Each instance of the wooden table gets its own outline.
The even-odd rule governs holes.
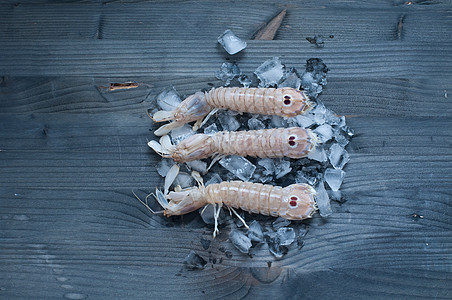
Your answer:
[[[450,1],[284,1],[276,5],[273,1],[60,1],[33,0],[26,3],[6,0],[0,6],[0,299],[51,299],[65,297],[71,299],[152,299],[163,298],[246,299],[383,298],[402,299],[451,298],[452,260],[451,158],[452,38],[452,7]],[[306,58],[321,57],[329,68],[329,83],[320,98],[331,110],[346,116],[356,135],[347,148],[351,156],[342,190],[347,200],[344,204],[332,203],[334,214],[326,220],[317,216],[313,219],[303,248],[277,261],[266,251],[252,258],[241,254],[227,241],[228,228],[205,250],[200,239],[210,239],[211,228],[203,226],[195,215],[171,221],[150,213],[132,196],[132,189],[144,194],[162,183],[154,167],[159,158],[148,149],[146,142],[153,138],[154,125],[146,114],[157,93],[172,84],[184,96],[220,83],[213,74],[226,59],[237,62],[244,73],[251,74],[263,61],[278,55],[285,64],[303,70]],[[250,41],[244,51],[230,58],[216,42],[216,38],[228,27],[243,39],[249,39],[258,27],[285,8],[288,12],[274,41]],[[181,264],[191,249],[209,261],[204,270],[188,271]],[[139,82],[139,88],[111,92],[104,88],[112,82]],[[325,48],[317,48],[305,39],[317,35],[325,36]]]

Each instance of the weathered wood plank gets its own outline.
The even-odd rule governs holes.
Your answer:
[[[144,266],[161,264],[179,266],[190,250],[194,249],[204,257],[223,257],[222,266],[262,267],[273,258],[265,247],[257,248],[252,259],[238,252],[227,240],[228,228],[222,227],[221,235],[211,245],[209,249],[203,249],[200,239],[211,239],[211,228],[204,227],[198,218],[186,218],[183,222],[177,217],[172,221],[160,216],[150,216],[137,200],[129,193],[99,192],[55,190],[31,190],[9,189],[2,191],[1,197],[3,238],[2,261],[9,262],[20,259],[33,259],[33,249],[26,245],[44,244],[52,247],[48,254],[60,257],[55,263],[71,264],[74,255],[78,256],[80,262],[87,262],[98,259],[98,264],[132,265],[137,264]],[[401,268],[415,267],[422,269],[445,271],[450,270],[451,245],[450,240],[450,194],[438,211],[443,212],[444,226],[435,225],[428,213],[421,220],[412,217],[401,207],[411,200],[399,198],[390,205],[389,200],[363,197],[342,206],[347,209],[352,208],[347,213],[339,212],[326,220],[316,215],[310,223],[310,230],[305,240],[305,245],[301,250],[294,246],[282,260],[274,262],[274,266],[301,267],[311,270],[351,267],[378,267],[382,265]],[[231,252],[232,257],[228,257],[222,247]],[[152,257],[144,259],[150,252]],[[383,207],[388,212],[383,214]],[[125,258],[127,252],[131,257]]]
[[[4,77],[0,85],[0,112],[7,113],[28,113],[85,112],[89,113],[108,112],[134,112],[141,114],[151,107],[156,95],[169,86],[173,85],[181,95],[188,95],[200,90],[209,89],[212,85],[218,86],[222,84],[212,73],[210,77],[131,77],[127,78],[109,77],[70,77],[66,78],[46,77]],[[330,79],[320,98],[328,107],[337,113],[351,116],[438,116],[446,117],[451,115],[452,111],[448,93],[452,92],[452,82],[446,78],[439,78],[427,80],[402,79],[394,78],[336,78]],[[118,83],[132,81],[138,82],[139,87],[130,90],[109,91],[105,88],[111,83]]]
[[[224,51],[214,40],[211,44],[200,40],[186,40],[183,48],[179,40],[167,41],[148,40],[144,41],[88,40],[70,41],[40,40],[17,40],[3,39],[0,51],[0,74],[11,76],[115,76],[120,77],[143,76],[178,76],[207,77],[212,76],[226,56]],[[396,41],[381,43],[363,43],[351,48],[349,43],[337,41],[333,47],[321,49],[314,49],[308,44],[298,41],[250,41],[246,50],[234,56],[243,72],[251,73],[264,61],[274,56],[280,56],[284,63],[301,69],[308,58],[315,57],[322,58],[331,70],[329,74],[330,78],[383,77],[421,79],[427,74],[431,77],[446,77],[452,75],[451,43],[447,40],[440,43],[424,42],[425,43],[414,42],[400,43]]]
[[[163,298],[240,299],[358,298],[401,299],[450,298],[452,274],[451,139],[451,108],[448,98],[451,88],[451,1],[308,1],[279,4],[269,1],[160,1],[63,1],[32,0],[25,3],[7,0],[0,5],[0,109],[0,298],[10,299],[39,298]],[[211,239],[211,228],[203,224],[197,213],[170,219],[151,214],[132,196],[132,188],[143,196],[162,183],[154,168],[159,158],[146,147],[154,126],[144,113],[155,95],[168,85],[174,85],[181,94],[189,94],[219,83],[213,74],[224,60],[236,61],[244,72],[251,74],[257,66],[272,56],[280,56],[284,63],[303,71],[306,58],[321,57],[330,68],[328,85],[320,99],[335,112],[349,116],[348,122],[357,134],[347,149],[352,156],[341,191],[348,202],[332,204],[334,214],[326,220],[317,215],[308,222],[310,229],[302,249],[293,246],[282,260],[275,260],[265,247],[255,249],[253,258],[240,254],[227,239],[229,227],[222,225],[219,237],[205,250],[200,239]],[[247,40],[258,26],[284,7],[289,11],[274,42],[250,42],[245,52],[229,57],[216,43],[216,37],[228,27]],[[209,261],[205,270],[193,272],[182,269],[182,260],[192,248]],[[108,92],[98,87],[129,80],[137,81],[140,87],[126,91]],[[325,48],[317,49],[304,39],[317,33],[326,37]]]
[[[5,37],[15,38],[68,39],[155,39],[159,40],[178,39],[184,40],[189,36],[214,41],[225,29],[230,28],[243,39],[250,39],[257,28],[283,8],[289,11],[276,37],[282,40],[304,40],[317,34],[322,35],[327,39],[327,47],[335,43],[327,38],[332,34],[335,40],[358,43],[369,41],[387,41],[391,40],[408,41],[430,41],[450,38],[450,4],[445,1],[437,1],[431,5],[421,5],[423,1],[411,1],[409,6],[407,1],[366,2],[350,1],[345,2],[325,1],[308,1],[277,4],[271,1],[241,1],[232,5],[229,1],[211,1],[131,1],[127,3],[112,1],[98,1],[87,3],[59,3],[44,1],[21,3],[5,3],[0,6],[0,34]]]
[[[316,272],[289,270],[284,278],[285,283],[263,286],[258,289],[251,289],[248,295],[250,299],[262,297],[268,298],[285,299],[336,299],[339,295],[349,299],[360,299],[364,298],[375,299],[423,299],[427,298],[448,299],[451,293],[448,283],[452,278],[450,272],[429,271],[416,269],[414,263],[412,269],[404,269],[386,267],[380,268],[346,268],[340,269],[334,268]]]
[[[48,115],[3,115],[0,122],[3,129],[0,134],[2,140],[1,163],[3,171],[0,177],[0,182],[8,186],[44,188],[126,188],[155,186],[160,184],[153,167],[159,158],[148,149],[145,141],[154,138],[150,131],[153,126],[152,121],[144,114],[84,114]],[[450,183],[450,145],[451,139],[450,122],[449,118],[423,119],[413,121],[409,119],[375,120],[371,124],[367,118],[352,118],[350,124],[358,128],[358,135],[350,145],[353,163],[346,168],[349,174],[343,186],[352,191],[357,191],[365,189],[376,190],[383,188],[410,188],[427,185],[443,190],[447,190],[444,184]]]
[[[209,298],[218,298],[263,293],[271,282],[272,289],[280,285],[283,297],[298,295],[300,291],[293,287],[297,278],[317,279],[320,274],[326,274],[320,286],[338,287],[337,276],[344,273],[348,281],[358,283],[346,293],[368,292],[380,285],[382,295],[392,289],[396,294],[418,296],[420,292],[417,288],[410,290],[409,278],[415,280],[428,279],[430,283],[435,285],[434,292],[441,296],[450,291],[450,286],[444,281],[450,278],[451,258],[450,228],[442,230],[423,221],[428,222],[428,215],[424,219],[414,220],[403,215],[396,205],[392,207],[393,214],[406,221],[395,221],[384,217],[374,223],[361,224],[356,222],[363,214],[359,212],[350,212],[345,222],[338,222],[339,218],[330,219],[326,222],[316,215],[310,226],[310,231],[301,250],[293,246],[283,260],[275,261],[265,248],[256,251],[252,259],[236,251],[227,240],[228,229],[223,228],[219,237],[205,250],[201,244],[201,238],[210,239],[211,230],[203,228],[196,228],[196,220],[183,223],[177,222],[173,228],[147,220],[143,207],[133,198],[110,192],[101,192],[53,190],[24,190],[20,195],[13,195],[14,189],[1,191],[0,200],[2,229],[1,233],[2,247],[0,251],[3,294],[29,296],[32,290],[38,295],[75,292],[94,298],[104,291],[92,287],[111,286],[110,294],[126,285],[127,289],[116,293],[132,293],[140,298],[146,295],[174,297],[182,293],[193,296],[202,294]],[[209,262],[204,271],[188,272],[183,270],[181,264],[186,254],[193,248]],[[305,284],[302,290],[305,294],[313,294],[317,286]],[[366,211],[367,219],[374,212],[361,206],[360,212]],[[357,278],[352,277],[367,270],[368,275]],[[394,280],[409,270],[412,275]],[[431,295],[424,288],[420,295]],[[272,261],[272,266],[268,267],[267,261]],[[162,216],[151,216],[154,220]],[[178,285],[187,286],[181,290]],[[450,212],[450,200],[447,204]],[[390,281],[392,287],[386,287]],[[8,279],[2,274],[9,274]]]

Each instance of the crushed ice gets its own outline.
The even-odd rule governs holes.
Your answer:
[[[338,116],[317,99],[327,83],[326,77],[328,69],[321,59],[313,58],[307,60],[304,72],[300,72],[293,68],[286,68],[277,56],[260,64],[251,77],[241,72],[238,65],[233,62],[225,62],[215,74],[218,79],[224,81],[224,86],[239,87],[285,87],[302,88],[316,104],[310,112],[291,118],[243,113],[221,110],[212,117],[196,132],[187,124],[170,133],[172,143],[176,144],[195,133],[213,134],[222,130],[234,131],[243,130],[255,130],[296,126],[312,129],[317,135],[320,143],[316,149],[305,158],[300,159],[278,158],[256,158],[231,155],[223,157],[208,170],[212,158],[181,164],[181,172],[177,177],[173,186],[180,185],[182,188],[197,185],[189,174],[193,170],[202,174],[205,186],[238,179],[245,181],[284,186],[294,183],[308,183],[317,190],[316,201],[321,217],[327,217],[333,213],[330,200],[342,203],[345,199],[340,190],[346,172],[342,170],[351,158],[345,149],[355,132],[346,124],[345,116]],[[295,243],[301,249],[307,229],[297,234],[294,230],[295,223],[279,217],[270,224],[264,225],[255,220],[250,223],[247,232],[239,220],[232,225],[241,229],[232,229],[228,238],[241,253],[250,253],[257,244],[266,243],[270,252],[277,258],[283,257]],[[173,110],[181,101],[176,89],[170,87],[161,92],[155,99],[159,108],[165,110]],[[240,40],[228,44],[225,40],[238,38],[231,32],[227,31],[218,40],[231,54],[247,44]],[[163,158],[156,167],[160,176],[165,177],[175,161]],[[207,224],[213,224],[213,205],[208,205],[204,210],[200,210],[202,220]],[[187,264],[202,267],[195,255],[191,254],[191,262]],[[219,223],[223,224],[226,214],[221,209]],[[240,211],[242,217],[248,216]]]

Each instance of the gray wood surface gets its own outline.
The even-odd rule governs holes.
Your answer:
[[[366,299],[450,299],[452,295],[452,218],[451,199],[452,167],[452,104],[452,50],[451,45],[452,5],[449,1],[285,1],[275,4],[270,1],[32,1],[3,1],[0,8],[0,299],[120,299],[179,298],[210,299],[332,299],[343,298]],[[319,98],[329,108],[346,117],[356,134],[347,148],[351,156],[341,190],[347,200],[344,204],[332,203],[334,214],[326,220],[317,215],[306,223],[310,227],[303,249],[292,248],[282,260],[275,260],[265,247],[255,249],[252,258],[237,251],[227,239],[230,225],[223,227],[219,237],[205,250],[201,240],[211,240],[211,227],[205,226],[196,213],[170,219],[151,214],[133,197],[132,190],[142,196],[163,184],[154,167],[159,159],[146,145],[155,126],[145,113],[160,91],[172,84],[183,95],[221,84],[213,74],[225,60],[236,61],[248,75],[265,60],[278,55],[284,63],[302,70],[309,57],[321,57],[330,68],[327,87]],[[249,39],[259,27],[285,7],[287,14],[274,41],[250,41],[244,51],[232,57],[216,44],[216,37],[229,27],[243,39]],[[191,249],[208,261],[204,270],[190,271],[184,268],[182,262]],[[112,82],[137,81],[139,88],[110,92],[105,88]],[[325,36],[325,48],[317,49],[305,39],[316,34]]]

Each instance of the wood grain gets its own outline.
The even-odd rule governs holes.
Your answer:
[[[320,34],[327,39],[326,47],[334,45],[336,40],[357,44],[369,41],[388,41],[393,40],[439,42],[450,40],[450,18],[452,14],[449,1],[411,1],[412,5],[407,5],[407,1],[349,1],[337,3],[333,1],[308,1],[277,4],[272,1],[241,1],[231,5],[229,1],[129,1],[125,3],[117,1],[105,1],[53,3],[48,1],[35,1],[3,3],[0,7],[0,32],[2,37],[28,39],[114,39],[148,40],[197,39],[215,42],[217,37],[227,28],[232,29],[240,38],[251,39],[252,35],[263,23],[283,9],[288,9],[288,13],[276,37],[279,40],[302,40],[309,45],[305,38]],[[403,25],[399,24],[403,18]],[[331,34],[334,38],[329,40]]]
[[[152,107],[156,96],[165,89],[173,85],[183,98],[200,90],[207,90],[212,86],[220,86],[223,82],[213,78],[213,72],[210,77],[176,77],[172,76],[162,77],[67,77],[62,78],[54,77],[4,77],[0,85],[0,112],[7,113],[76,113],[133,112],[141,115],[148,108]],[[350,116],[424,116],[447,117],[452,113],[448,92],[452,91],[452,85],[447,78],[441,78],[422,80],[395,78],[371,78],[367,77],[355,78],[330,78],[326,87],[319,98],[329,108],[339,114]],[[139,84],[138,88],[129,90],[109,91],[105,87],[114,82],[126,82],[133,81]],[[305,67],[299,67],[301,72]]]
[[[124,77],[139,76],[171,76],[212,77],[226,57],[218,44],[186,39],[184,47],[180,47],[180,41],[137,40],[128,42],[115,40],[17,40],[3,39],[0,51],[0,57],[9,57],[0,61],[0,72],[9,76],[112,76]],[[427,73],[431,77],[452,76],[451,48],[449,40],[440,43],[414,42],[400,43],[396,41],[390,41],[383,43],[361,43],[352,48],[348,42],[337,42],[334,46],[320,50],[312,48],[310,44],[298,41],[249,41],[247,49],[234,57],[234,61],[238,62],[242,71],[251,74],[263,61],[279,55],[285,64],[299,68],[305,65],[307,59],[314,57],[322,58],[331,70],[329,74],[331,78],[344,77],[400,77],[417,79],[424,78]]]
[[[117,298],[202,299],[349,299],[447,299],[451,297],[452,227],[451,188],[452,184],[451,117],[450,97],[452,72],[451,30],[452,11],[450,1],[397,0],[385,1],[288,1],[276,4],[272,1],[141,1],[59,1],[37,0],[22,2],[6,0],[0,6],[0,299],[113,299]],[[251,257],[240,253],[228,240],[230,223],[222,224],[220,235],[205,249],[201,240],[211,240],[212,228],[204,224],[197,213],[167,219],[160,215],[152,215],[133,197],[132,190],[142,197],[163,183],[154,168],[159,158],[146,147],[155,126],[145,113],[159,92],[173,84],[182,96],[222,84],[213,75],[224,61],[236,62],[248,76],[264,61],[278,55],[284,63],[302,71],[307,58],[321,57],[329,68],[328,84],[319,98],[327,107],[346,118],[357,134],[347,148],[351,156],[341,190],[347,202],[332,204],[334,214],[325,220],[318,215],[306,223],[310,228],[302,249],[293,244],[284,259],[276,260],[265,246],[254,247]],[[249,41],[246,50],[230,57],[215,41],[227,27],[247,41],[268,18],[287,8],[287,13],[273,41]],[[190,271],[183,267],[183,259],[193,249],[208,262],[204,270]],[[111,92],[102,87],[129,81],[138,82],[138,88]],[[325,48],[317,49],[305,39],[320,34],[325,38]],[[247,222],[258,217],[246,215]]]

